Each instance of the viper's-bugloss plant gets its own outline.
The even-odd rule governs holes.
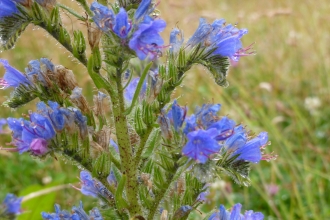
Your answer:
[[[28,154],[41,160],[48,157],[73,161],[81,170],[80,176],[81,186],[76,188],[84,195],[98,198],[100,207],[84,212],[82,203],[70,211],[61,210],[59,205],[55,205],[55,213],[41,213],[42,219],[186,219],[206,200],[210,184],[226,175],[230,176],[236,183],[246,186],[250,184],[249,175],[251,164],[273,159],[277,155],[267,155],[262,150],[269,144],[267,131],[255,134],[242,124],[219,114],[222,105],[209,102],[195,109],[194,114],[188,114],[188,107],[178,104],[184,99],[172,100],[172,94],[195,64],[202,65],[214,78],[216,85],[228,87],[227,75],[231,61],[239,61],[240,57],[253,54],[250,46],[244,48],[240,39],[247,33],[247,29],[239,29],[221,19],[209,23],[203,18],[194,34],[186,42],[181,29],[173,28],[167,43],[160,34],[166,28],[166,22],[160,18],[156,12],[157,3],[150,0],[120,0],[116,2],[96,1],[90,5],[84,0],[76,0],[86,13],[79,14],[69,7],[54,0],[0,0],[0,50],[10,50],[28,25],[35,25],[44,29],[69,51],[76,59],[84,65],[97,90],[93,98],[93,103],[89,103],[82,93],[83,89],[72,70],[51,61],[51,56],[30,61],[24,70],[18,70],[5,59],[0,59],[6,73],[0,80],[1,88],[13,90],[11,95],[2,105],[14,109],[37,99],[36,111],[31,111],[19,118],[1,119],[1,127],[7,125],[11,131],[12,140],[4,150],[21,154]],[[250,211],[240,214],[241,204],[236,204],[229,212],[222,204],[219,209],[202,217],[206,219],[263,219],[262,213]],[[23,200],[9,193],[0,207],[0,217],[14,218],[22,212],[20,205]],[[75,27],[72,36],[62,24],[60,9],[86,24],[86,30],[80,30]]]

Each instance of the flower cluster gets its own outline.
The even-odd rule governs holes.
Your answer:
[[[7,194],[2,204],[0,204],[0,219],[5,218],[9,216],[13,216],[21,213],[21,203],[23,198],[22,197],[18,198],[15,195],[11,194]]]
[[[56,133],[62,131],[65,127],[69,132],[76,124],[83,135],[86,135],[87,131],[86,117],[81,114],[80,110],[74,108],[68,109],[59,106],[57,102],[48,101],[49,108],[44,102],[38,102],[37,107],[38,111],[28,114],[29,121],[23,118],[15,119],[17,118],[8,118],[7,121],[8,125],[12,132],[13,141],[10,143],[17,147],[15,148],[8,148],[5,150],[16,151],[22,153],[27,151],[36,156],[42,156],[46,154],[50,151],[49,144],[50,140],[55,137]]]
[[[94,21],[101,30],[106,33],[112,32],[121,39],[124,40],[123,43],[127,42],[126,39],[130,40],[128,44],[129,48],[135,51],[137,56],[142,60],[146,59],[147,57],[152,60],[156,58],[159,54],[164,42],[159,33],[163,31],[166,25],[165,21],[160,19],[154,19],[149,15],[153,10],[150,0],[143,0],[137,9],[134,16],[134,21],[130,20],[126,11],[124,8],[120,8],[118,13],[116,14],[110,9],[96,2],[92,3],[91,8],[94,14],[93,19]]]
[[[211,215],[208,220],[252,220],[262,220],[264,219],[264,215],[262,213],[258,212],[254,212],[251,210],[245,212],[244,215],[240,213],[242,205],[238,203],[239,204],[234,205],[231,211],[227,211],[223,205],[220,205],[219,210]]]
[[[89,211],[89,215],[87,214],[83,208],[83,205],[81,201],[78,207],[74,206],[72,208],[71,212],[69,212],[65,210],[61,210],[59,205],[56,204],[55,207],[55,213],[50,213],[42,212],[41,214],[43,219],[50,220],[66,219],[79,220],[85,220],[89,219],[98,220],[103,220],[103,218],[100,212],[97,208],[93,208],[93,209]]]
[[[197,108],[194,114],[186,118],[187,109],[178,105],[176,100],[167,115],[160,115],[158,121],[160,125],[163,135],[166,139],[170,139],[171,137],[172,130],[170,126],[170,121],[176,132],[182,132],[187,137],[187,141],[182,150],[182,154],[193,159],[199,163],[206,163],[213,155],[221,153],[223,151],[231,154],[231,157],[236,157],[236,160],[242,160],[250,162],[257,163],[263,158],[261,150],[268,143],[268,136],[266,132],[262,132],[252,139],[242,125],[236,125],[235,121],[225,116],[220,118],[217,114],[221,107],[221,104],[204,104],[201,108]],[[186,126],[182,129],[184,121]]]
[[[0,87],[4,89],[11,87],[16,88],[22,85],[26,87],[31,87],[35,88],[39,85],[50,88],[55,83],[64,91],[73,90],[77,85],[74,77],[72,71],[69,70],[60,65],[55,66],[49,59],[45,58],[41,58],[40,60],[34,60],[30,61],[28,66],[29,67],[25,68],[25,73],[23,73],[13,67],[9,65],[8,61],[0,58],[0,63],[2,63],[6,71],[3,78],[0,78]]]
[[[224,57],[228,57],[234,61],[238,61],[241,56],[253,54],[253,52],[249,52],[250,46],[244,49],[242,45],[241,38],[248,32],[247,29],[237,29],[234,25],[228,24],[227,25],[225,19],[221,19],[215,20],[212,24],[208,24],[205,18],[201,18],[199,26],[191,38],[186,42],[187,46],[193,47],[200,44],[202,47],[206,47],[207,51],[212,49],[214,55],[219,55]],[[183,44],[183,40],[182,33],[178,29],[174,29],[171,33],[170,37],[171,51],[174,52],[178,51],[178,48]],[[177,39],[178,35],[180,35],[180,39]]]

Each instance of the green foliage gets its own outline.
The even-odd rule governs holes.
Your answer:
[[[37,97],[37,91],[33,87],[26,85],[21,84],[20,86],[15,89],[12,93],[10,98],[3,103],[3,105],[12,108],[17,108],[28,103],[33,100]]]

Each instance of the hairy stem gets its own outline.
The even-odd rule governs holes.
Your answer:
[[[126,191],[127,199],[129,203],[129,207],[128,209],[131,216],[134,216],[141,213],[141,208],[138,202],[138,195],[137,171],[132,163],[133,154],[130,142],[130,139],[128,131],[127,119],[125,113],[125,105],[123,93],[122,82],[121,77],[122,71],[120,67],[117,70],[116,84],[117,90],[117,97],[111,98],[112,102],[114,119],[115,123],[116,132],[120,155],[121,161],[121,169],[122,173],[127,175],[126,187]]]
[[[71,42],[67,40],[60,39],[60,34],[58,34],[62,31],[59,29],[66,30],[62,27],[51,29],[47,26],[45,22],[41,22],[36,24],[45,30],[52,36],[64,47],[74,56],[73,49]],[[87,66],[87,59],[85,55],[80,55],[82,56],[75,56],[83,65]]]

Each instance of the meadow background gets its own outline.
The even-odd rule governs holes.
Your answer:
[[[330,219],[330,156],[329,151],[330,137],[330,35],[330,5],[327,0],[314,1],[310,0],[299,1],[273,0],[263,1],[251,0],[247,1],[231,0],[188,0],[183,1],[171,0],[162,2],[159,6],[160,16],[167,21],[167,28],[163,35],[166,40],[172,28],[176,26],[183,30],[187,40],[196,29],[201,16],[206,18],[211,22],[217,18],[225,18],[228,23],[237,23],[239,28],[247,28],[250,32],[242,39],[245,46],[255,42],[256,55],[242,58],[236,66],[230,69],[228,79],[230,86],[226,89],[217,86],[208,72],[203,67],[196,67],[191,70],[184,81],[184,86],[176,90],[174,97],[179,97],[179,103],[188,105],[191,114],[196,106],[207,102],[222,103],[221,113],[229,116],[238,122],[243,122],[250,129],[257,132],[268,131],[271,143],[267,150],[270,154],[273,150],[278,156],[278,160],[268,162],[264,161],[254,167],[251,173],[252,185],[248,187],[240,187],[227,178],[217,182],[213,188],[211,198],[215,201],[202,207],[200,211],[205,212],[222,203],[228,207],[238,202],[243,203],[243,209],[260,211],[264,213],[267,219]],[[8,191],[23,196],[40,190],[51,189],[49,192],[23,203],[24,213],[18,219],[40,219],[40,211],[52,211],[54,202],[60,203],[63,208],[68,208],[83,200],[86,206],[90,207],[96,204],[96,200],[83,196],[68,184],[78,185],[79,171],[71,165],[69,161],[59,161],[49,158],[45,161],[32,160],[29,155],[19,155],[0,151],[0,201]],[[1,58],[9,59],[11,64],[22,71],[30,60],[48,57],[56,64],[61,64],[74,71],[77,77],[79,85],[84,88],[83,92],[90,100],[95,90],[92,86],[86,69],[75,61],[55,40],[44,31],[30,25],[19,39],[15,49],[0,53]],[[1,117],[18,116],[36,108],[32,104],[14,111],[1,106]],[[83,29],[84,25],[69,17],[63,13],[62,17],[66,26],[71,30],[72,23]],[[10,141],[9,135],[0,135],[1,146]],[[10,95],[10,91],[0,91],[0,102]],[[75,2],[59,1],[74,7],[81,12]],[[197,210],[192,218],[199,219]],[[0,66],[0,77],[4,71]]]

